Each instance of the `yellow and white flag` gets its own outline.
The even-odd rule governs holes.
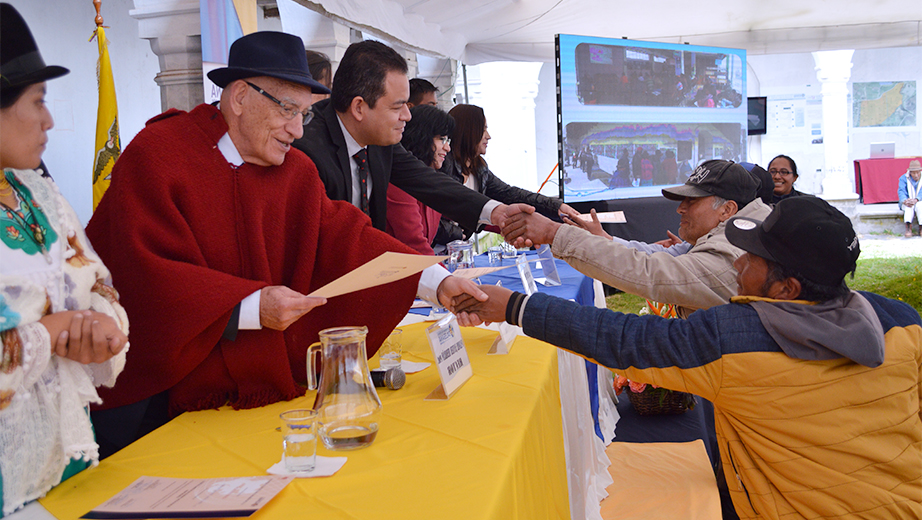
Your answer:
[[[100,53],[97,70],[99,89],[99,100],[96,131],[93,173],[92,177],[93,193],[93,207],[94,211],[110,184],[112,168],[121,151],[118,127],[117,105],[114,85],[104,28],[100,26],[95,31]]]

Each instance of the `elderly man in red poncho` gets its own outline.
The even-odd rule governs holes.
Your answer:
[[[438,266],[401,281],[326,300],[303,296],[387,251],[413,253],[408,247],[372,227],[368,217],[349,203],[328,200],[314,164],[303,153],[290,147],[310,118],[311,94],[330,92],[310,76],[301,38],[281,33],[259,32],[238,39],[231,48],[228,67],[213,70],[208,76],[223,89],[219,107],[203,104],[187,113],[171,109],[148,123],[121,155],[113,171],[111,185],[86,229],[89,237],[110,270],[132,324],[130,360],[115,387],[103,394],[105,409],[92,412],[102,454],[112,453],[182,412],[219,407],[251,408],[304,395],[305,350],[323,328],[347,325],[367,325],[369,353],[374,352],[407,311],[416,294],[450,307],[464,300],[487,298],[472,282],[452,277]]]

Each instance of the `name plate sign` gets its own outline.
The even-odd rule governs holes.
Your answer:
[[[542,270],[545,276],[542,282],[545,286],[557,286],[561,285],[561,282],[554,258],[549,246],[545,244],[538,249],[538,257],[539,257]]]
[[[473,372],[456,317],[452,315],[448,315],[431,326],[427,330],[427,338],[435,359],[441,383],[425,400],[447,400],[468,380],[472,377]]]
[[[509,324],[505,322],[498,323],[499,334],[496,338],[487,354],[490,355],[503,355],[508,354],[514,341],[522,331],[520,327]]]
[[[528,260],[524,254],[518,256],[516,259],[516,265],[525,291],[527,295],[531,295],[538,291],[536,285]]]

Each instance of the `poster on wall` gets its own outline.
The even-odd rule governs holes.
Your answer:
[[[853,127],[893,127],[916,126],[916,107],[917,93],[915,81],[893,81],[889,82],[853,82]]]
[[[822,98],[821,94],[786,93],[776,94],[770,90],[767,94],[767,133],[761,142],[762,166],[767,167],[770,160],[777,155],[782,154],[788,155],[796,160],[799,175],[794,188],[805,193],[818,193],[821,189],[823,154]]]
[[[559,34],[557,38],[558,74],[558,138],[560,195],[567,203],[661,196],[662,187],[684,183],[699,162],[711,159],[746,160],[748,106],[746,96],[746,50]]]
[[[209,104],[220,99],[221,89],[212,82],[207,75],[211,70],[227,66],[230,45],[244,34],[233,0],[200,0],[201,35],[202,47],[204,102]]]

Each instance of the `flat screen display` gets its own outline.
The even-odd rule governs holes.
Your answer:
[[[761,135],[766,133],[767,125],[766,119],[767,117],[767,97],[748,97],[748,135]]]
[[[684,183],[697,164],[712,158],[745,161],[748,107],[746,101],[745,50],[567,35],[557,35],[558,136],[560,196],[568,203],[643,197],[660,197],[662,187]]]

